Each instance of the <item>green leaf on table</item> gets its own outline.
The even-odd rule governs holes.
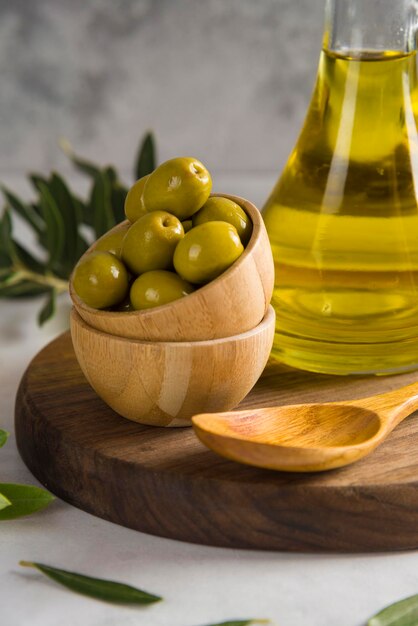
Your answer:
[[[0,511],[0,521],[15,519],[24,516],[29,515],[42,509],[49,505],[52,500],[54,500],[54,496],[44,489],[35,486],[16,484],[4,483],[0,483],[0,493],[10,501],[10,506]]]
[[[103,172],[100,172],[96,177],[91,194],[90,201],[90,208],[93,219],[93,227],[97,238],[103,235],[115,225],[115,221],[112,209],[111,200],[111,186],[109,180]]]
[[[9,436],[9,433],[6,431],[0,429],[0,448],[5,445]]]
[[[56,582],[75,592],[112,603],[125,604],[148,604],[160,601],[161,597],[151,594],[131,586],[117,582],[95,578],[73,572],[52,567],[44,564],[21,561],[19,565],[30,567],[34,567]]]
[[[1,189],[5,198],[12,209],[21,217],[39,234],[43,231],[44,226],[42,221],[40,217],[34,209],[32,205],[23,202],[14,194],[5,187],[3,185]]]
[[[156,165],[155,144],[153,134],[148,132],[142,141],[139,148],[134,171],[135,180],[139,179],[151,173],[155,169]]]
[[[46,246],[49,254],[48,267],[50,268],[62,259],[65,241],[65,228],[62,216],[52,195],[49,190],[47,184],[40,182],[39,189],[41,196],[40,200],[43,216],[47,227],[46,234]]]
[[[0,493],[0,511],[7,507],[11,506],[11,502],[4,496]]]
[[[40,327],[53,316],[55,312],[56,306],[56,293],[55,289],[50,289],[48,296],[44,305],[41,309],[38,315],[38,323]]]
[[[374,616],[367,622],[367,626],[416,626],[418,623],[418,595],[414,595],[397,602],[387,607]]]

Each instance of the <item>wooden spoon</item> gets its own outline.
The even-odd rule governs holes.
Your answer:
[[[401,421],[418,409],[418,382],[390,392],[348,402],[304,404],[211,414],[201,414],[193,417],[193,426],[197,435],[203,444],[222,456],[249,465],[270,469],[293,472],[325,471],[352,463],[372,452]]]

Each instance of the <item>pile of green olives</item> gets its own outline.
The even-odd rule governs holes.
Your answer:
[[[72,280],[75,291],[86,304],[94,308],[124,311],[146,309],[166,304],[191,293],[199,287],[213,280],[233,264],[241,255],[251,236],[252,222],[241,206],[226,197],[210,197],[212,186],[211,175],[204,165],[195,158],[179,157],[164,162],[150,174],[136,181],[127,194],[125,202],[125,213],[129,223],[121,225],[118,229],[102,237],[91,252],[84,256],[75,267]]]

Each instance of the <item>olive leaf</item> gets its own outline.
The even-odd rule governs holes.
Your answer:
[[[38,315],[38,324],[41,326],[53,316],[55,312],[56,306],[56,289],[50,289],[45,303]]]
[[[0,298],[17,298],[21,297],[25,298],[29,297],[38,296],[46,293],[49,289],[48,287],[41,285],[36,282],[32,281],[24,280],[24,281],[8,286],[7,283],[4,285],[0,285]]]
[[[0,511],[7,507],[11,505],[11,502],[4,496],[0,493]]]
[[[47,185],[47,181],[48,182],[46,178],[36,173],[29,173],[28,177],[35,191],[40,192],[41,190],[40,184],[41,185]],[[41,216],[41,212],[36,207],[32,208]]]
[[[0,249],[3,255],[8,258],[10,264],[12,262],[15,254],[13,242],[12,237],[12,224],[10,215],[10,211],[7,207],[3,213],[3,215],[0,224]]]
[[[136,180],[151,173],[156,168],[156,159],[154,138],[152,133],[148,131],[139,149],[134,171],[134,175]]]
[[[0,521],[15,519],[24,516],[29,515],[44,508],[49,505],[52,500],[54,500],[54,496],[47,491],[38,487],[26,485],[6,483],[0,483],[0,493],[12,504],[0,511]]]
[[[1,241],[0,244],[0,281],[8,279],[13,272],[11,268],[12,262],[8,254],[1,247]],[[1,235],[0,238],[1,240]]]
[[[124,220],[124,204],[128,189],[121,180],[116,168],[112,165],[100,166],[76,155],[67,141],[61,140],[61,146],[76,168],[91,179],[91,187],[86,200],[74,194],[62,176],[56,172],[52,172],[49,177],[33,172],[27,175],[37,197],[28,201],[23,201],[12,191],[0,183],[0,193],[5,201],[5,210],[0,216],[0,298],[23,298],[46,295],[46,300],[38,316],[38,323],[43,324],[54,314],[56,298],[59,294],[68,291],[68,281],[74,265],[87,249],[93,233],[99,237],[116,224]],[[147,133],[141,142],[135,165],[135,172],[141,177],[155,169],[155,142],[151,133]],[[39,253],[33,254],[13,238],[13,224],[15,216],[23,219],[33,232],[34,238],[39,243]]]
[[[6,188],[7,187],[2,186],[1,189],[5,198],[8,203],[34,230],[39,234],[44,230],[44,225],[40,217],[31,205],[23,202],[15,195]]]
[[[17,242],[13,240],[14,252],[15,256],[23,266],[27,267],[27,268],[36,273],[43,274],[45,273],[44,265],[41,261],[37,259]]]
[[[26,567],[34,567],[47,576],[56,582],[75,592],[97,599],[113,603],[142,605],[154,603],[163,600],[160,596],[154,595],[129,585],[113,581],[95,578],[69,571],[60,569],[43,564],[34,562],[20,561],[20,565]]]
[[[71,272],[74,265],[78,259],[78,253],[80,244],[79,239],[80,239],[79,228],[81,220],[81,215],[79,206],[73,197],[67,185],[61,176],[53,171],[49,185],[49,190],[55,201],[62,218],[65,234],[63,250],[63,257],[65,264],[65,273]]]
[[[18,297],[29,292],[44,293],[44,288],[38,289],[39,286],[28,280],[27,275],[23,273],[21,268],[22,260],[24,255],[21,246],[14,241],[12,235],[12,224],[10,216],[10,209],[4,209],[2,218],[0,220],[0,298],[5,297]],[[36,264],[36,261],[27,252],[27,261]]]
[[[16,269],[20,269],[20,266],[25,266],[29,269],[35,272],[42,273],[43,269],[42,263],[38,260],[18,243],[13,239],[13,235],[12,223],[10,215],[10,209],[6,208],[4,212],[0,225],[0,254],[4,261],[0,266],[9,270],[9,276],[7,276],[5,270],[0,278],[0,282],[8,283],[13,273],[12,267],[17,265]]]
[[[116,171],[113,167],[109,166],[104,169],[104,174],[107,178],[111,187],[111,204],[116,224],[126,219],[124,209],[125,200],[128,190],[128,188],[120,181]]]
[[[9,436],[9,433],[6,431],[0,429],[0,449],[6,443]]]
[[[110,182],[104,173],[100,172],[97,176],[95,180],[91,194],[90,203],[90,209],[93,215],[93,225],[96,238],[98,238],[104,234],[115,225],[115,220],[112,209],[111,200],[111,187]]]
[[[416,626],[418,623],[418,595],[414,595],[390,605],[371,618],[367,621],[367,626]]]
[[[105,174],[109,181],[111,185],[112,185],[118,182],[118,176],[117,172],[113,166],[107,166],[103,169],[103,173]]]
[[[121,184],[115,183],[111,190],[111,203],[115,217],[116,223],[126,220],[124,209],[125,201],[128,190]]]
[[[100,173],[101,169],[100,167],[87,160],[77,156],[74,152],[72,147],[69,141],[64,138],[60,138],[59,144],[62,150],[66,155],[72,162],[77,169],[83,173],[88,175],[94,178]]]
[[[64,248],[65,238],[65,228],[63,218],[53,197],[45,183],[40,183],[39,186],[41,206],[45,222],[47,226],[47,237],[46,241],[49,258],[47,265],[47,269],[52,269],[56,263],[61,260]]]

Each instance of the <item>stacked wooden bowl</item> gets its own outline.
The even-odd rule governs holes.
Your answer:
[[[274,334],[275,316],[270,303],[274,281],[274,268],[270,245],[261,215],[253,204],[239,197],[225,196],[235,201],[246,211],[253,223],[252,236],[241,257],[226,271],[216,279],[187,296],[163,306],[142,311],[114,312],[93,309],[81,301],[70,283],[70,292],[74,306],[71,317],[71,334],[76,355],[81,368],[89,382],[101,398],[120,415],[141,423],[159,426],[180,426],[191,425],[191,417],[197,413],[223,411],[231,409],[239,403],[251,389],[263,371],[271,349]]]

